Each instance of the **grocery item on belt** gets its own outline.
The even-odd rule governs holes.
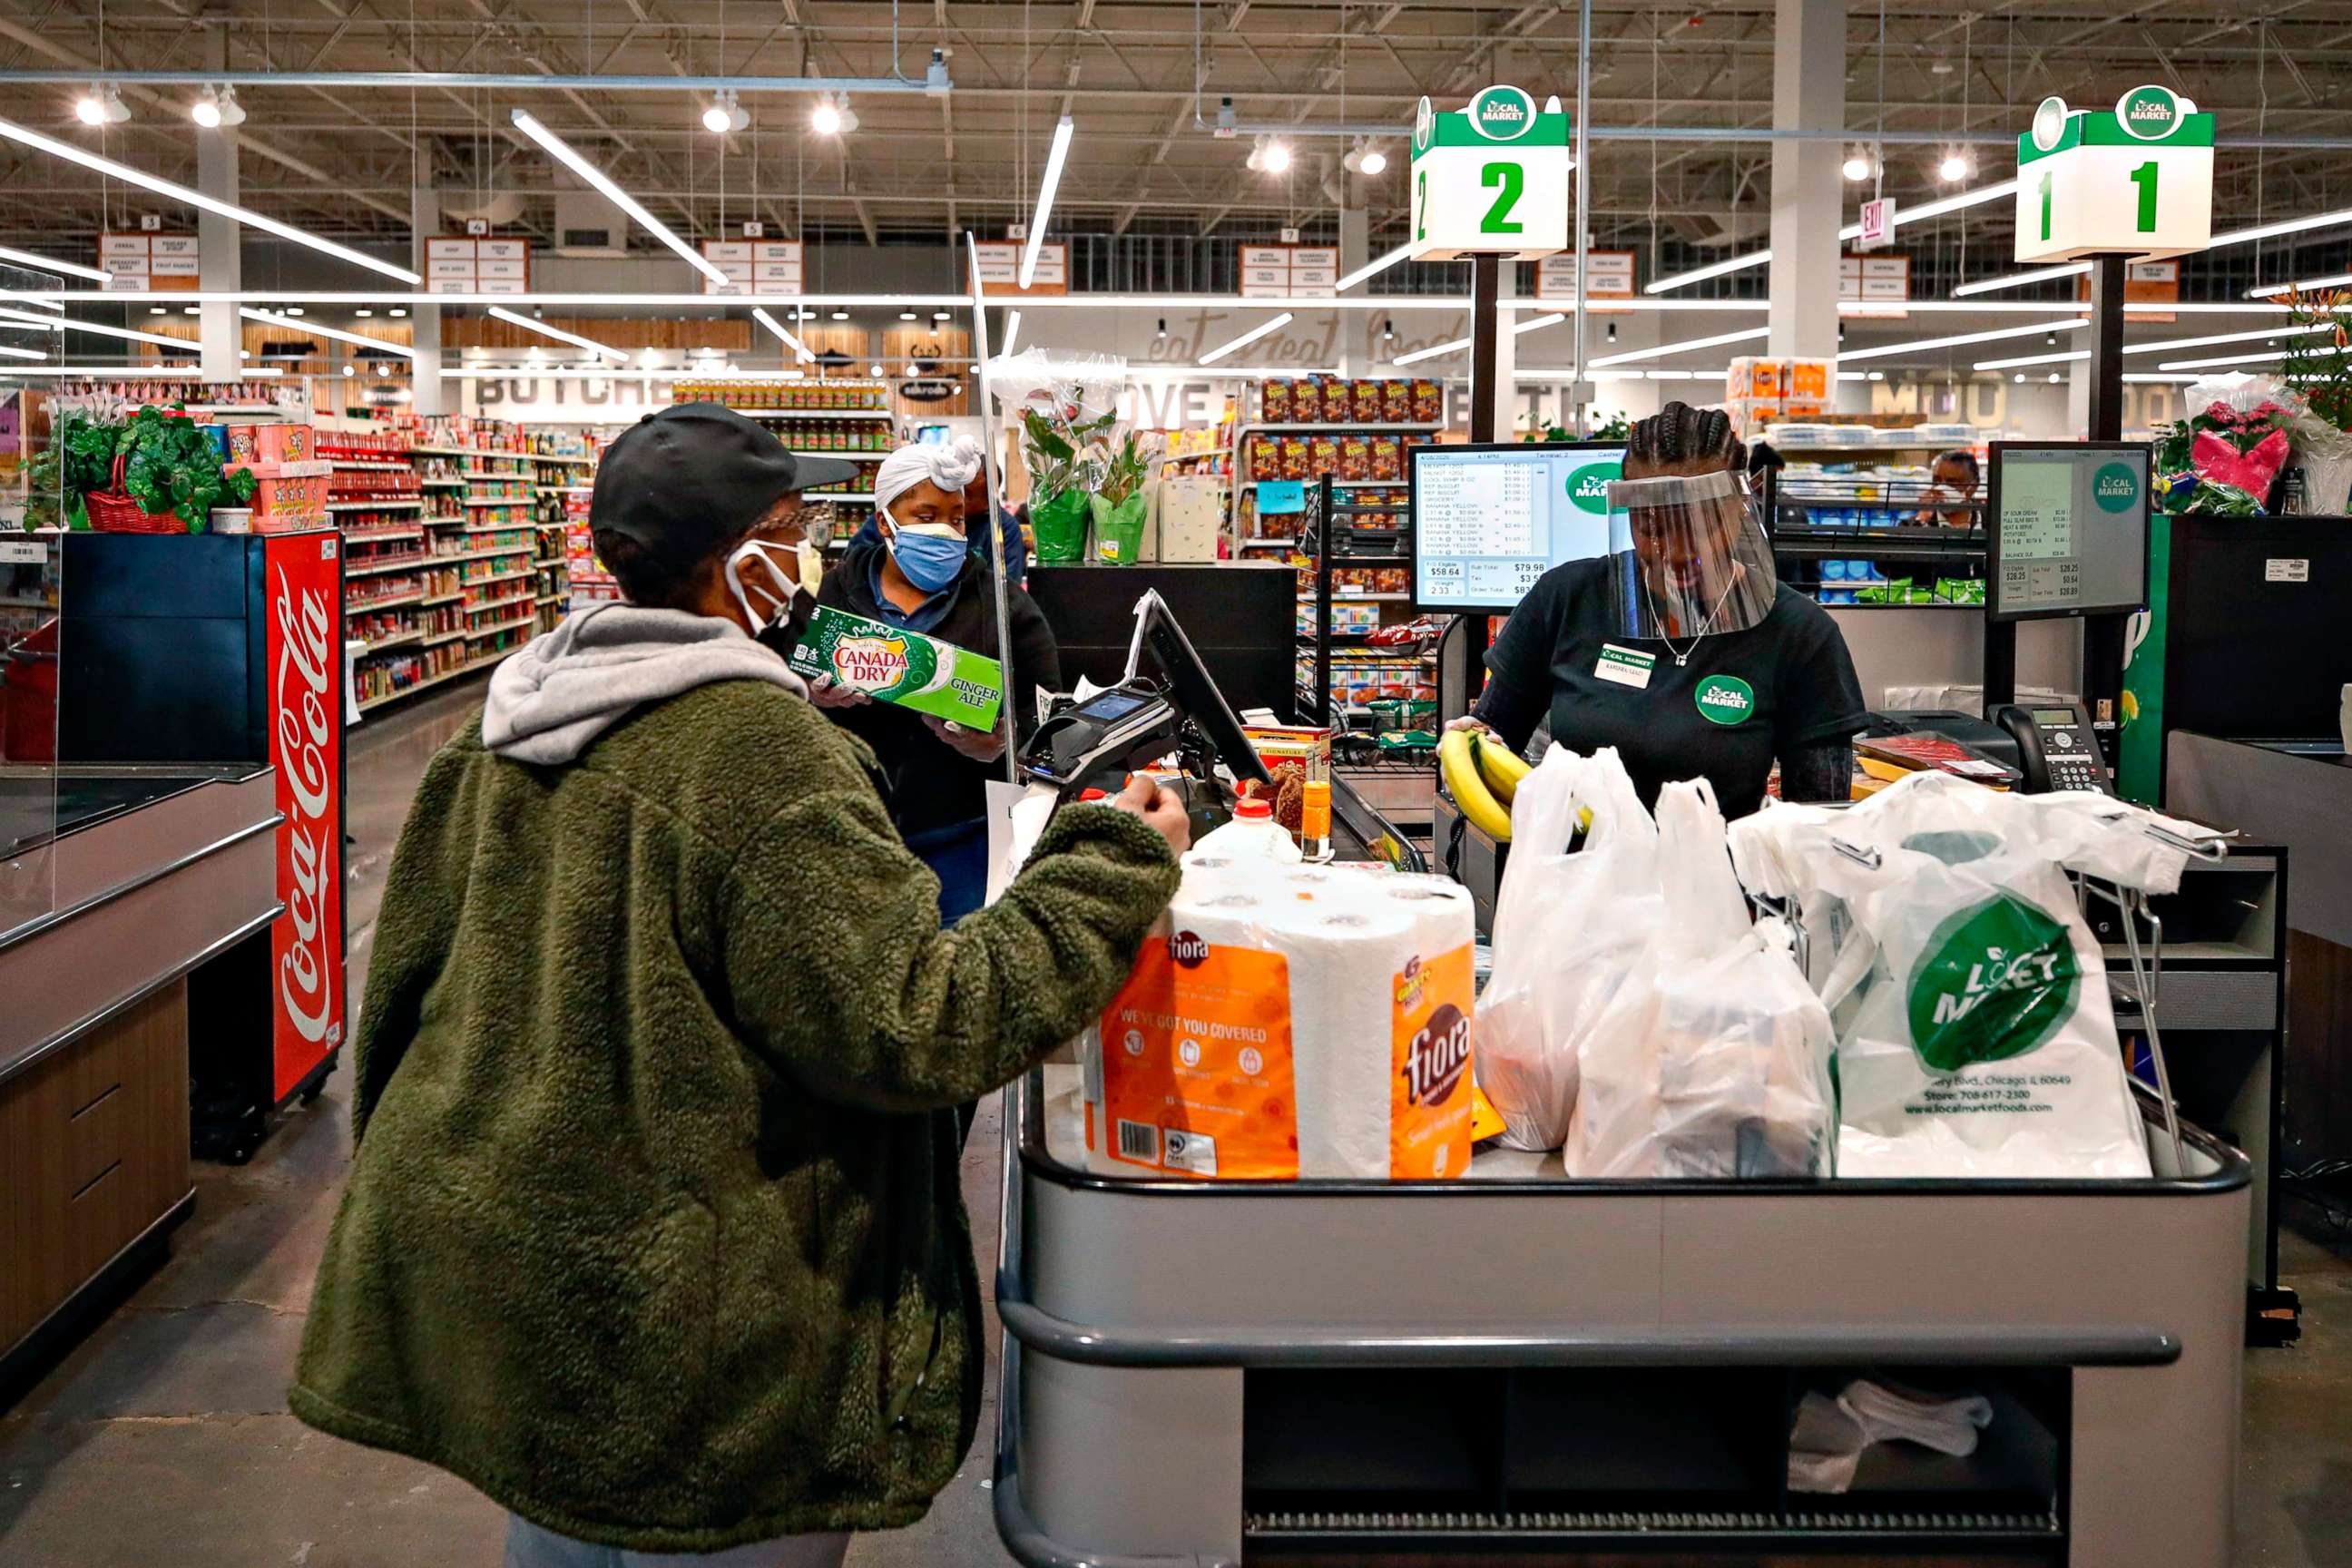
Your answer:
[[[1473,914],[1467,891],[1441,879],[1223,859],[1196,853],[1190,858],[1163,935],[1147,941],[1126,985],[1080,1041],[1090,1166],[1113,1174],[1224,1179],[1441,1178],[1463,1175],[1469,1158]]]
[[[830,676],[840,684],[876,699],[982,731],[994,729],[1003,698],[1003,673],[1000,662],[924,634],[827,605],[816,606],[806,632],[787,660],[793,669],[804,676]]]
[[[1999,794],[1938,772],[1911,774],[1843,812],[1775,805],[1731,827],[1731,845],[1743,879],[1757,893],[1794,899],[1816,947],[1817,981],[1837,1026],[1840,1176],[2146,1177],[2150,1172],[2142,1123],[2123,1068],[2102,952],[2081,912],[2067,869],[2156,893],[2175,890],[2187,855],[2150,836],[2151,826],[2192,838],[2204,831],[2098,794]]]

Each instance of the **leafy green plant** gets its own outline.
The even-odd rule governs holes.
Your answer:
[[[2303,329],[2284,340],[2279,379],[2303,395],[2312,414],[2337,430],[2352,430],[2352,323],[2346,321],[2347,298],[2341,291],[2290,292],[2287,298],[2291,322]]]
[[[258,483],[248,468],[225,472],[219,452],[202,430],[184,415],[147,406],[137,411],[118,438],[115,454],[124,458],[123,489],[151,515],[172,514],[178,517],[190,532],[201,531],[211,509],[226,501],[241,505],[250,500]]]
[[[1625,413],[1619,411],[1597,421],[1589,438],[1598,440],[1621,440],[1631,438],[1631,420]],[[1577,438],[1570,428],[1557,424],[1546,424],[1539,431],[1530,430],[1520,437],[1524,443],[1554,443],[1572,441]]]
[[[124,426],[77,414],[67,416],[62,425],[35,456],[29,468],[26,528],[62,526],[76,531],[89,527],[83,498],[89,491],[108,489],[111,482],[111,464]]]
[[[1136,434],[1129,430],[1119,447],[1113,450],[1097,493],[1107,502],[1115,505],[1136,494],[1140,489],[1147,476],[1152,454],[1139,444]]]

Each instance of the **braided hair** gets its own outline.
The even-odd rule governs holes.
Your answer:
[[[1719,408],[1696,409],[1678,401],[1670,401],[1655,415],[1637,422],[1632,429],[1625,466],[1626,478],[1643,478],[1672,474],[1692,475],[1727,468],[1737,471],[1744,468],[1745,449],[1732,430],[1728,415]]]

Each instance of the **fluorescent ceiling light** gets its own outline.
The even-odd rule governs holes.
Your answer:
[[[0,345],[0,354],[12,358],[33,360],[46,360],[48,356],[46,352],[24,349],[9,346]]]
[[[2000,370],[2086,361],[2093,357],[2089,350],[2078,350],[1976,362],[1972,368],[1978,371]]]
[[[2352,224],[2352,209],[2338,209],[2315,215],[2273,221],[2215,237],[2209,242],[2210,247],[2245,243],[2338,225]]]
[[[1335,286],[1335,291],[1343,292],[1408,258],[1411,248],[1410,244],[1400,246],[1339,279]]]
[[[2247,291],[2246,297],[2251,300],[2265,299],[2286,293],[2340,288],[2352,283],[2352,273],[2339,273],[2254,289]]]
[[[1645,294],[1656,294],[1754,267],[1769,264],[1773,252],[1768,247],[1725,259],[1685,272],[1656,279],[1644,286]]]
[[[1017,276],[1018,286],[1024,289],[1031,286],[1059,183],[1075,131],[1074,120],[1066,113],[1057,121],[1042,176],[1038,197]]]
[[[2158,369],[2164,371],[2185,371],[2266,363],[2281,359],[2284,351],[2250,352],[2241,353],[2178,361],[2159,362]]]
[[[7,300],[61,313],[64,310],[63,301],[46,296],[0,289],[0,300]]]
[[[1211,363],[1248,344],[1276,331],[1294,319],[1294,312],[1286,310],[1235,338],[1212,350],[1202,353],[1198,358],[1202,364]]]
[[[2155,341],[2127,345],[2121,352],[2127,356],[2177,349],[2209,346],[2246,342],[2262,342],[2280,338],[2334,331],[2334,324],[2330,322],[2299,326],[2278,326],[2246,331]]]
[[[785,328],[763,308],[755,307],[751,312],[755,321],[792,350],[801,363],[814,363],[815,356],[796,336]]]
[[[362,347],[370,351],[404,358],[415,358],[415,351],[408,347],[335,328],[296,321],[268,311],[251,308],[242,308],[237,314],[243,319],[279,328],[299,334],[321,336]]]
[[[1018,309],[1008,311],[1006,325],[1002,345],[997,352],[1003,355],[1009,355],[1014,352],[1014,345],[1022,322],[1022,313]]]
[[[1683,352],[1754,341],[1769,336],[1769,327],[1759,327],[1681,341],[1593,358],[1592,363],[1595,368],[1669,355]]]
[[[189,340],[100,324],[75,321],[0,307],[0,321],[24,322],[53,331],[68,331],[163,346],[188,353],[195,352],[195,345]]]
[[[1524,334],[1559,324],[1570,319],[1566,313],[1549,312],[1513,325],[1512,330],[1514,335]]]
[[[1424,360],[1460,352],[1472,346],[1472,339],[1465,337],[1430,346],[1396,356],[1390,363],[1399,366],[1419,363]]]
[[[111,281],[110,275],[100,269],[0,245],[0,259],[16,263],[34,268],[47,270],[103,283]]]
[[[2075,330],[2090,324],[2087,318],[2078,318],[2068,321],[2045,324],[2042,323],[1878,346],[1840,353],[1837,357],[1840,363],[2009,339],[2023,336]]]
[[[2026,286],[2066,277],[2086,274],[2093,270],[2091,263],[2078,262],[1991,278],[1955,286],[1952,292],[1957,298]]]
[[[492,307],[487,313],[491,317],[607,358],[625,363],[629,357],[626,352],[549,324],[504,307]]]
[[[2124,383],[2183,385],[2203,378],[2196,374],[2166,374],[2126,373],[2121,378]]]
[[[660,222],[602,171],[564,142],[527,110],[518,108],[509,110],[511,122],[570,170],[580,176],[647,231],[725,290],[736,287],[724,272]]]
[[[295,227],[58,141],[5,120],[0,120],[1,136],[187,205],[315,249],[415,286],[423,280],[417,273],[317,237]]]

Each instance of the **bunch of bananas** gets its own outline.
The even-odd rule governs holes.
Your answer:
[[[1509,842],[1511,833],[1510,805],[1519,783],[1531,771],[1528,763],[1490,736],[1474,728],[1446,731],[1439,745],[1438,756],[1444,786],[1467,819],[1497,842]]]

